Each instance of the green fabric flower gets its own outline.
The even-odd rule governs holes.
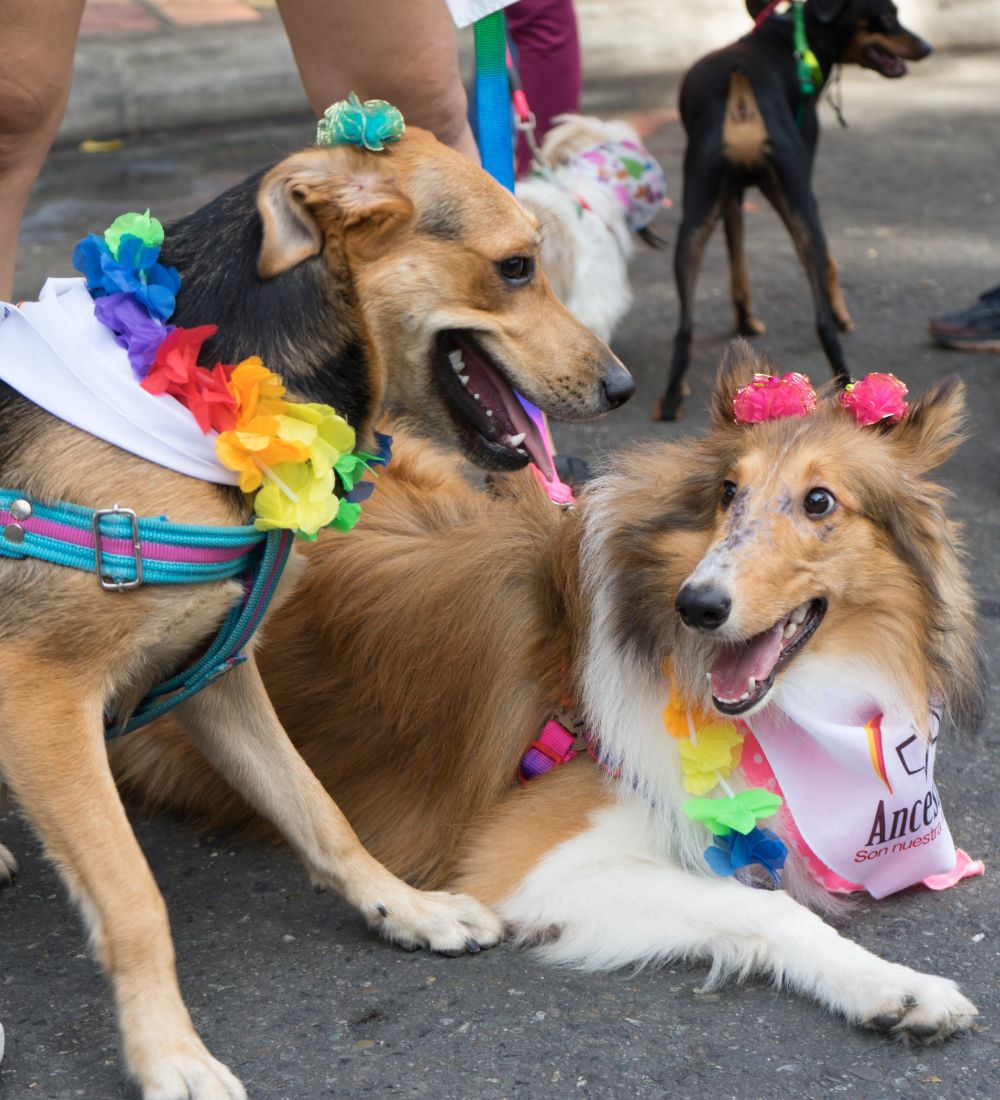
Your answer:
[[[163,243],[164,233],[161,222],[150,214],[148,208],[144,214],[133,212],[122,214],[113,221],[104,234],[105,240],[113,256],[118,260],[118,251],[121,238],[127,235],[135,236],[142,241],[145,246],[158,249]]]
[[[386,101],[377,99],[361,102],[355,92],[351,92],[347,100],[338,101],[329,107],[317,124],[316,144],[322,146],[349,144],[358,145],[370,151],[383,151],[387,142],[399,141],[405,131],[405,123],[401,112]]]
[[[754,788],[737,794],[731,797],[718,799],[698,798],[688,800],[683,807],[685,814],[693,820],[702,822],[717,836],[724,836],[731,830],[747,836],[754,827],[758,819],[772,816],[782,805],[782,797],[760,788]]]
[[[335,530],[346,533],[355,526],[360,518],[362,509],[360,504],[350,502],[341,497],[336,517],[327,525]]]

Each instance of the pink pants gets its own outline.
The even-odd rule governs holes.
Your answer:
[[[504,10],[511,40],[516,48],[516,61],[525,94],[537,124],[536,136],[539,142],[550,127],[552,118],[562,113],[579,111],[582,79],[580,50],[576,15],[573,0],[518,0]],[[530,169],[530,150],[523,136],[519,134],[516,153],[517,175],[525,175]]]

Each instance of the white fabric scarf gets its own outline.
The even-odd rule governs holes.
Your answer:
[[[929,746],[907,715],[886,713],[866,699],[811,692],[782,692],[781,709],[772,706],[747,722],[767,757],[798,830],[812,851],[842,879],[861,885],[876,899],[921,882],[928,876],[952,871],[956,863],[956,852],[932,776],[939,718],[931,713]]]
[[[203,434],[191,413],[170,395],[155,396],[142,389],[130,365],[126,350],[116,343],[113,333],[94,316],[94,303],[83,279],[47,279],[37,302],[24,303],[19,307],[0,302],[0,377],[29,400],[59,418],[95,436],[150,461],[189,476],[220,484],[238,484],[238,474],[223,467],[215,454],[216,433]]]

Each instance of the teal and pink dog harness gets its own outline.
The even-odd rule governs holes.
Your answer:
[[[133,510],[119,507],[95,510],[67,503],[45,504],[13,490],[0,490],[0,556],[12,559],[30,558],[93,573],[102,590],[125,592],[147,584],[173,585],[209,583],[242,577],[243,591],[209,649],[195,664],[150,691],[129,715],[105,715],[105,733],[108,740],[132,731],[163,715],[246,659],[244,650],[271,601],[291,549],[293,533],[286,529],[263,532],[252,526],[220,527],[174,524],[164,518],[138,517]]]

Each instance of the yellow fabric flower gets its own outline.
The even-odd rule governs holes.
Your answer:
[[[281,440],[298,444],[305,448],[315,476],[322,476],[333,467],[343,454],[352,452],[355,445],[355,432],[344,419],[329,406],[315,403],[285,403],[281,414],[277,418],[279,423],[278,436]]]
[[[705,795],[717,785],[719,776],[726,778],[733,768],[737,767],[741,758],[743,738],[733,723],[722,720],[714,720],[696,726],[696,739],[680,741],[679,749],[685,789],[696,796]]]
[[[253,356],[244,360],[233,369],[229,381],[229,388],[237,400],[237,428],[260,415],[277,415],[284,412],[285,402],[281,400],[286,390],[279,376],[266,368],[259,357]]]
[[[266,478],[263,488],[255,496],[256,527],[260,530],[280,528],[293,530],[306,537],[312,537],[333,521],[341,503],[334,493],[334,477],[332,469],[318,475],[305,461],[279,465],[273,468],[274,478]]]
[[[280,425],[278,416],[258,416],[246,422],[241,421],[235,429],[221,433],[216,440],[216,453],[221,463],[226,467],[239,473],[239,488],[247,493],[257,490],[261,486],[264,472],[262,466],[272,469],[279,464],[303,462],[308,458],[308,449],[300,443],[278,439]]]

